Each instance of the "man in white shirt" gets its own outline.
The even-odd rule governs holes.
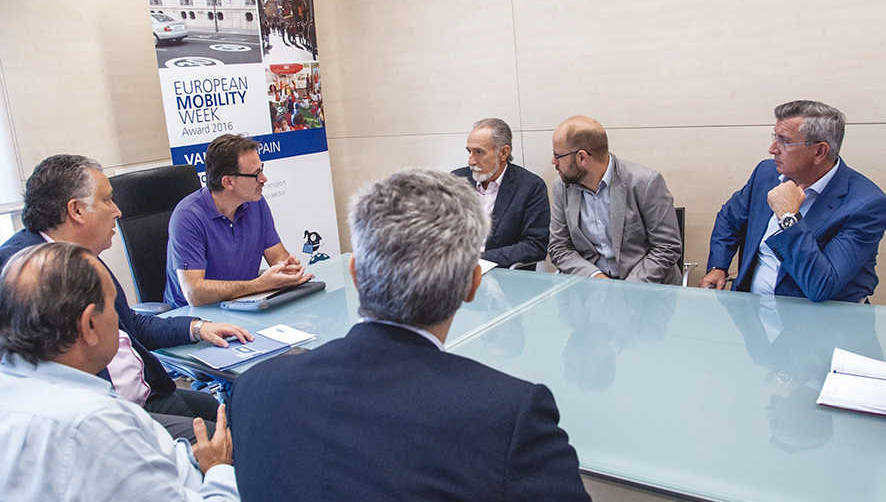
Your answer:
[[[176,441],[139,406],[119,397],[108,382],[96,376],[114,358],[118,348],[118,320],[114,304],[117,290],[106,268],[86,248],[66,243],[47,243],[26,248],[12,257],[0,276],[0,444],[4,445],[0,467],[0,500],[31,501],[198,501],[239,501],[232,461],[232,446],[223,406],[218,407],[215,434],[210,442],[203,419],[194,419],[196,442],[193,449],[185,439]]]

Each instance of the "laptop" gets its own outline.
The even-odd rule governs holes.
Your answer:
[[[255,311],[264,310],[293,301],[300,298],[319,292],[326,288],[325,282],[319,281],[310,281],[299,285],[242,297],[231,300],[221,302],[220,307],[227,310],[248,311]]]

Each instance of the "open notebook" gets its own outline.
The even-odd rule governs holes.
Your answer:
[[[836,347],[833,353],[831,367],[817,400],[818,404],[878,414],[886,414],[886,362],[859,355]]]

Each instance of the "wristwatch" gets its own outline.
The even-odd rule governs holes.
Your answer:
[[[778,223],[781,230],[785,230],[796,224],[802,218],[802,214],[798,213],[792,213],[788,212],[783,214]]]
[[[192,341],[196,342],[201,340],[201,329],[206,321],[199,318],[195,318],[195,323],[191,326],[190,335]]]

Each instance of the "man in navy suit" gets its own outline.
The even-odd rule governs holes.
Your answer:
[[[175,437],[183,437],[195,442],[191,420],[197,416],[214,421],[218,404],[211,395],[177,388],[151,350],[205,340],[220,346],[228,345],[224,338],[232,335],[244,340],[252,336],[241,328],[229,324],[208,322],[192,317],[161,318],[136,314],[129,306],[121,286],[111,272],[116,291],[115,309],[119,318],[120,348],[108,368],[99,375],[110,380],[119,395],[142,406]],[[25,227],[0,246],[0,268],[17,251],[28,246],[54,241],[75,243],[87,248],[97,256],[110,246],[120,212],[113,199],[112,188],[100,165],[95,160],[77,155],[53,155],[37,165],[27,182],[22,217]]]
[[[711,238],[707,272],[699,286],[721,289],[725,286],[727,270],[737,249],[739,253],[739,267],[732,289],[766,295],[805,296],[813,301],[836,300],[855,302],[864,301],[873,293],[878,281],[875,271],[878,246],[886,227],[886,196],[874,183],[848,166],[839,156],[845,125],[845,117],[838,109],[819,102],[801,100],[782,104],[775,108],[776,123],[769,152],[775,158],[759,163],[746,185],[729,199],[718,213]]]
[[[491,228],[481,257],[505,267],[518,263],[531,263],[544,260],[549,238],[550,210],[546,185],[540,177],[518,165],[509,162],[513,160],[510,127],[502,119],[488,118],[476,122],[467,140],[468,166],[454,170],[452,174],[465,178],[476,190],[483,203],[484,209],[492,218]]]
[[[480,283],[479,250],[488,233],[489,221],[473,189],[446,173],[416,170],[399,173],[366,188],[351,207],[350,220],[353,253],[349,268],[359,294],[361,320],[347,336],[300,355],[279,357],[256,366],[236,380],[230,407],[239,489],[243,500],[367,501],[398,500],[447,501],[451,500],[502,501],[540,500],[589,501],[580,479],[576,454],[558,425],[558,411],[550,391],[445,351],[444,344],[453,316],[463,301],[471,301]]]

